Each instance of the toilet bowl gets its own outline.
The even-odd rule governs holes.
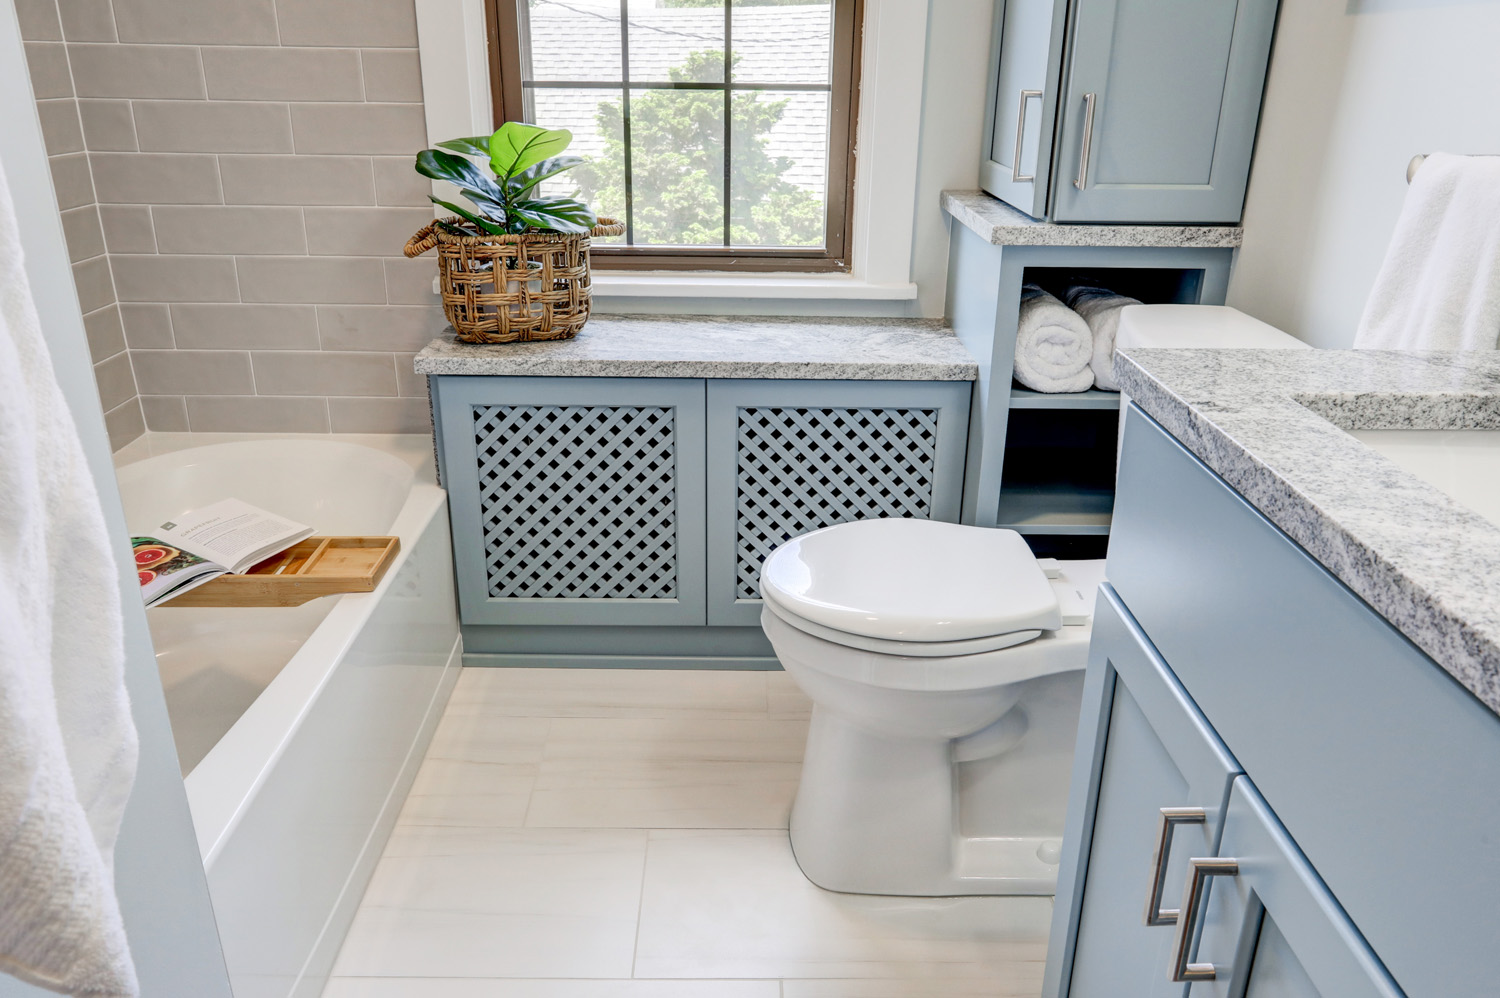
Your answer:
[[[826,889],[854,893],[926,896],[978,894],[1051,894],[1055,887],[1066,795],[1094,597],[1104,572],[1101,561],[1039,563],[1016,532],[907,518],[844,523],[787,541],[766,559],[761,573],[762,626],[783,666],[814,703],[802,775],[791,816],[791,843],[797,861],[810,880]]]

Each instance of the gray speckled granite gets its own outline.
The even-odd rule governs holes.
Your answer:
[[[415,357],[415,369],[418,374],[536,376],[968,381],[977,378],[977,365],[950,329],[935,321],[887,319],[682,316],[594,316],[574,340],[483,346],[458,344],[450,332],[432,342]]]
[[[940,199],[943,210],[993,245],[1044,246],[1210,248],[1236,248],[1242,244],[1242,227],[1226,225],[1145,225],[1057,223],[1037,220],[982,191],[943,191]]]
[[[1139,349],[1117,354],[1116,370],[1123,391],[1298,543],[1493,710],[1500,712],[1500,528],[1344,433],[1341,429],[1500,429],[1500,353],[1404,353],[1380,351],[1179,350]]]

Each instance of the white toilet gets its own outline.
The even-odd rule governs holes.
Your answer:
[[[783,666],[815,703],[802,776],[791,819],[792,849],[807,878],[827,889],[855,893],[931,896],[971,894],[1051,894],[1055,887],[1066,792],[1095,592],[1103,576],[1103,561],[1049,563],[1046,571],[1016,532],[908,518],[849,522],[792,539],[768,556],[761,571],[762,624]]]
[[[794,538],[771,553],[761,569],[762,625],[785,669],[815,703],[802,777],[790,820],[795,857],[810,880],[833,891],[920,896],[1053,893],[1095,592],[1103,577],[1103,561],[1039,562],[1016,532],[920,520],[889,519],[850,522]],[[1307,349],[1306,343],[1234,309],[1214,306],[1140,305],[1122,310],[1117,346]]]

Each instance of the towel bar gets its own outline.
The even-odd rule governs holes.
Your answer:
[[[1427,158],[1427,154],[1417,154],[1410,160],[1406,169],[1406,180],[1409,185],[1419,169]]]

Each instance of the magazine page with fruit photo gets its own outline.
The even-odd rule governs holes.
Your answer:
[[[152,529],[152,536],[134,536],[132,542],[136,567],[147,607],[153,607],[224,574],[240,574],[310,536],[313,528],[278,516],[239,500],[229,499],[178,516]]]

